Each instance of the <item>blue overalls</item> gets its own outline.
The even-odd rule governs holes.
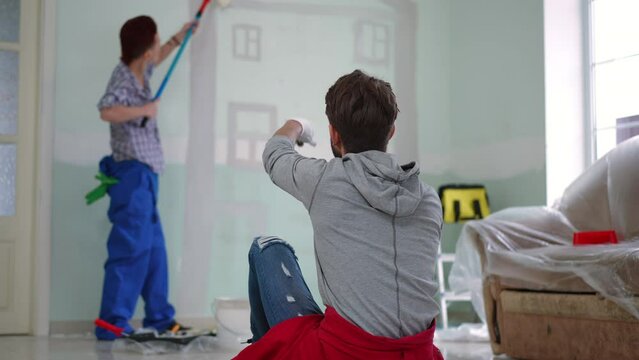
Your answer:
[[[116,162],[110,155],[101,159],[100,170],[108,176],[117,178],[119,182],[108,189],[108,193],[111,199],[108,216],[113,225],[107,242],[108,258],[104,266],[105,272],[100,314],[100,318],[114,325],[124,328],[126,332],[131,332],[133,328],[127,323],[134,313],[138,297],[141,295],[145,303],[145,315],[143,326],[163,331],[173,322],[175,311],[173,307],[168,301],[168,278],[167,257],[164,238],[159,215],[157,210],[158,188],[158,175],[147,165],[136,160],[131,160]],[[96,328],[95,333],[98,339],[110,340],[116,338],[113,334],[101,328]]]

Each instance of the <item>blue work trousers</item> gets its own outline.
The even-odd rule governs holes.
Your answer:
[[[159,215],[157,210],[158,188],[158,176],[147,165],[135,160],[115,162],[110,155],[100,161],[100,170],[108,176],[118,179],[118,183],[110,187],[108,191],[111,201],[107,216],[113,225],[107,241],[108,258],[104,266],[105,273],[100,313],[100,318],[112,324],[123,328],[128,332],[133,331],[128,322],[133,316],[138,298],[142,295],[145,305],[145,315],[143,326],[163,331],[173,322],[175,310],[168,300],[168,269],[165,242]],[[97,327],[95,333],[98,339],[110,340],[114,338],[114,334]]]

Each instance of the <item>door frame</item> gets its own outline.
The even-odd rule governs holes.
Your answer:
[[[36,192],[33,251],[32,261],[33,265],[31,334],[38,336],[49,336],[50,313],[51,259],[51,236],[52,194],[54,143],[55,70],[56,10],[57,0],[33,0],[39,3],[40,8],[39,19],[38,59],[39,79],[38,77],[39,96],[36,135],[37,150],[35,194]]]
[[[36,206],[38,199],[37,187],[39,182],[37,164],[39,146],[38,142],[39,104],[40,86],[39,82],[40,48],[40,28],[38,19],[41,13],[41,0],[20,0],[19,40],[16,46],[10,43],[3,43],[7,49],[17,51],[19,55],[18,124],[18,131],[16,135],[1,135],[0,139],[9,140],[15,138],[18,151],[16,174],[16,209],[15,218],[17,229],[14,245],[14,265],[13,270],[23,271],[25,279],[14,285],[11,291],[26,294],[26,303],[16,310],[18,316],[27,318],[23,327],[22,323],[15,329],[15,333],[33,333],[35,319],[34,308],[39,293],[34,285],[36,276],[34,267],[36,246],[35,242]],[[16,268],[17,261],[27,263],[21,268]],[[25,186],[24,180],[28,182]],[[12,281],[16,280],[14,275]]]

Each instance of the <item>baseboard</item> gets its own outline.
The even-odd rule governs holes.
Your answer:
[[[95,327],[93,321],[85,320],[80,320],[76,321],[52,321],[50,324],[50,335],[59,335],[80,334],[93,333]],[[199,329],[216,329],[216,324],[213,317],[208,317],[206,318],[202,317],[200,318],[178,318],[177,320],[181,323],[187,326]],[[134,319],[130,322],[133,327],[138,328],[142,326],[142,319]]]

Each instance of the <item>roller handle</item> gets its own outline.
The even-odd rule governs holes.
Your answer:
[[[153,99],[153,101],[158,100],[161,96],[183,52],[193,33],[193,25],[187,32],[186,36],[182,41],[182,43],[167,72],[156,94]],[[195,21],[199,22],[207,6],[210,2],[210,0],[203,0],[201,5],[195,17]],[[145,128],[149,118],[145,116],[142,121],[140,127]]]
[[[109,331],[120,337],[124,336],[128,336],[129,335],[125,333],[123,328],[118,327],[105,321],[101,319],[96,319],[94,322],[95,325],[101,328]]]

